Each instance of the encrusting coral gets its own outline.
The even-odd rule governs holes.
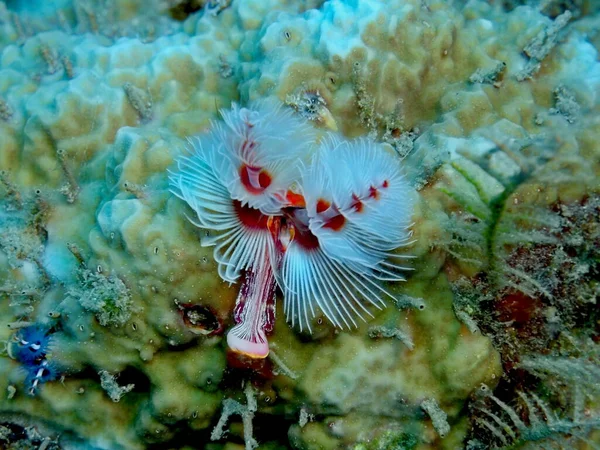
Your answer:
[[[0,338],[7,343],[0,365],[0,447],[123,449],[258,446],[262,448],[484,448],[592,441],[599,394],[589,381],[597,371],[597,253],[600,87],[598,3],[590,1],[514,1],[370,0],[240,1],[34,0],[0,3]],[[259,231],[274,266],[257,264],[254,252],[238,268],[200,243],[213,241],[224,250],[222,223],[200,229],[186,219],[207,220],[170,192],[169,169],[176,175],[187,137],[231,139],[218,113],[232,120],[261,102],[278,105],[278,111],[308,133],[300,138],[282,125],[270,138],[277,158],[300,155],[303,166],[259,166],[285,177],[269,191],[265,174],[235,154],[202,167],[219,182],[213,196],[242,203],[249,190],[265,193],[245,200],[261,214]],[[228,353],[224,331],[236,328],[235,303],[240,287],[228,285],[238,277],[272,279],[263,293],[272,305],[282,300],[283,314],[273,315],[268,358],[252,360]],[[386,233],[365,236],[358,209],[369,206],[401,167],[402,185],[420,192],[402,208],[393,202],[374,220]],[[402,251],[411,270],[396,273],[398,243],[404,244],[409,225],[414,243]],[[368,179],[349,178],[356,166],[368,168]],[[319,243],[309,265],[305,246]],[[363,324],[352,308],[375,317]]]

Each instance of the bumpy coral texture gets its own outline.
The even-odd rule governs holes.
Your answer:
[[[0,357],[1,431],[17,444],[29,424],[31,442],[56,442],[76,448],[141,449],[154,445],[184,448],[219,438],[218,445],[293,445],[299,448],[374,448],[385,445],[408,448],[458,448],[469,442],[491,448],[513,440],[501,424],[491,431],[480,424],[493,413],[502,424],[527,415],[527,407],[516,393],[499,407],[499,393],[479,399],[481,382],[491,389],[515,367],[519,342],[535,353],[541,347],[528,341],[528,329],[544,337],[556,361],[573,357],[592,365],[577,349],[596,348],[592,337],[564,335],[561,317],[581,324],[581,305],[533,299],[535,282],[553,267],[540,256],[532,273],[526,238],[516,228],[531,217],[545,220],[525,227],[530,235],[541,236],[559,209],[583,218],[598,187],[600,126],[597,4],[590,2],[555,2],[542,12],[531,5],[502,10],[507,2],[416,0],[180,2],[185,20],[175,21],[166,2],[64,0],[0,3],[0,339],[9,342],[20,327],[39,326],[51,331],[51,359],[60,370],[55,381],[24,371],[19,359]],[[270,356],[262,366],[240,369],[226,358],[224,329],[230,325],[237,290],[221,280],[211,250],[200,246],[202,235],[185,217],[189,207],[169,193],[167,173],[186,138],[206,131],[220,110],[273,96],[318,126],[335,126],[347,138],[362,136],[390,146],[403,157],[407,178],[421,190],[414,217],[413,271],[407,282],[386,284],[396,303],[353,331],[340,333],[318,320],[311,335],[285,326],[283,314],[277,315]],[[587,387],[583,397],[558,394],[552,406],[571,398],[577,400],[571,424],[588,425],[586,414],[598,414]],[[423,405],[437,404],[451,429],[439,437]],[[107,373],[126,390],[117,404],[102,386]],[[541,374],[557,366],[534,355],[520,363]],[[568,247],[559,273],[571,274],[581,254]],[[594,283],[581,274],[586,291],[567,298],[594,298]],[[504,295],[510,282],[528,290],[528,295]],[[520,442],[531,434],[525,423],[512,434]],[[546,256],[548,242],[539,237],[534,251]],[[561,299],[560,282],[544,290]],[[535,316],[535,323],[514,330],[522,319]],[[514,314],[514,305],[524,304],[529,312]],[[471,393],[482,402],[469,409]],[[572,229],[552,227],[558,237]],[[26,393],[38,377],[34,398]]]

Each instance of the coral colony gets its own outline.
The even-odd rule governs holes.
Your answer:
[[[283,292],[285,317],[294,326],[311,331],[311,321],[320,311],[338,328],[357,326],[355,317],[362,319],[370,313],[366,306],[384,307],[383,298],[391,295],[380,282],[402,280],[399,256],[391,253],[408,242],[413,203],[409,186],[401,174],[398,159],[372,140],[364,138],[349,141],[333,133],[318,139],[313,128],[289,109],[272,102],[259,102],[244,108],[234,105],[230,111],[221,111],[223,122],[215,122],[207,133],[190,140],[190,154],[177,159],[178,170],[170,174],[171,191],[190,205],[198,218],[191,221],[198,227],[215,232],[202,239],[202,246],[214,245],[220,275],[225,281],[234,282],[243,277],[234,312],[235,325],[228,334],[227,341],[232,350],[256,358],[264,358],[270,353],[266,335],[273,329],[275,313],[275,290],[278,285]]]

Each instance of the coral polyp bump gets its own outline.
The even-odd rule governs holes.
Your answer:
[[[202,245],[215,245],[214,253],[222,279],[234,283],[243,272],[243,279],[234,312],[235,325],[228,334],[228,344],[233,350],[252,357],[265,358],[269,352],[267,336],[274,324],[276,285],[283,291],[285,317],[294,326],[311,331],[311,320],[321,312],[337,328],[357,327],[357,320],[372,315],[367,306],[384,307],[384,297],[393,297],[381,282],[403,280],[402,271],[406,269],[394,250],[407,244],[410,238],[409,228],[413,206],[411,188],[401,172],[399,159],[372,139],[363,138],[350,141],[333,134],[317,137],[316,131],[304,120],[276,102],[254,102],[246,108],[234,105],[230,111],[221,111],[224,123],[215,122],[205,134],[191,139],[187,154],[177,159],[177,169],[170,174],[171,190],[194,210],[196,218],[191,221],[199,227],[216,232],[203,240]]]

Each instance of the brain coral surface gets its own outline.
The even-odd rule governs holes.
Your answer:
[[[529,423],[512,423],[506,410],[525,416],[527,403],[506,405],[494,390],[525,358],[497,331],[521,321],[508,306],[538,295],[543,313],[538,320],[548,332],[547,351],[566,352],[557,343],[563,329],[551,319],[572,313],[545,299],[556,298],[560,279],[550,287],[516,259],[526,234],[515,231],[532,214],[551,229],[558,205],[587,204],[598,195],[600,116],[599,12],[594,2],[508,2],[413,0],[195,1],[63,0],[54,2],[0,2],[0,335],[7,346],[0,360],[0,447],[120,449],[169,448],[464,448],[491,448],[527,442]],[[207,131],[222,109],[260,99],[278,100],[322,134],[330,127],[349,138],[367,135],[389,147],[419,196],[412,226],[414,243],[406,249],[413,269],[405,282],[387,286],[398,300],[355,329],[339,331],[317,318],[311,334],[286,326],[283,314],[278,312],[269,357],[261,362],[242,360],[228,353],[223,331],[234,325],[232,313],[239,286],[221,281],[211,249],[200,245],[201,231],[188,221],[189,207],[169,192],[168,171],[189,137]],[[494,415],[514,432],[497,424],[485,432],[474,418],[483,385],[495,393],[486,399],[501,410]],[[470,290],[485,285],[471,304],[461,287],[466,279]],[[598,400],[587,391],[587,411],[597,419]],[[598,370],[598,352],[589,333],[592,370]],[[590,281],[586,299],[592,304],[599,290]],[[597,268],[576,266],[585,281]],[[527,222],[530,243],[540,228]],[[599,217],[571,211],[573,224],[581,217]],[[589,330],[574,318],[570,326]],[[516,343],[524,325],[510,336]],[[506,301],[510,288],[520,293]],[[526,351],[544,353],[532,344]],[[549,238],[540,246],[558,245]]]

